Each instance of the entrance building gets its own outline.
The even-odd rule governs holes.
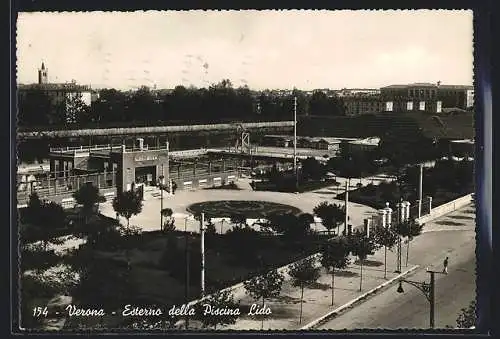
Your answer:
[[[109,145],[99,145],[88,147],[55,149],[50,152],[50,171],[54,178],[64,178],[76,175],[82,175],[94,173],[99,173],[116,180],[111,186],[116,186],[118,191],[127,191],[135,187],[144,185],[148,186],[169,185],[169,150],[168,141],[165,145],[152,148],[145,145],[142,138],[138,138],[132,147],[124,145],[115,146]]]

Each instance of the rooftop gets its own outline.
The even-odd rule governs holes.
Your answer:
[[[434,83],[413,83],[409,84],[398,84],[382,87],[382,89],[401,89],[413,87],[434,87],[442,89],[468,89],[472,90],[474,86],[466,85],[446,85]]]

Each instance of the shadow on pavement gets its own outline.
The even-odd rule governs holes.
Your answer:
[[[325,291],[326,290],[330,289],[330,286],[331,285],[318,282],[314,282],[308,285],[307,286],[308,289],[317,289]]]
[[[372,267],[376,267],[383,266],[384,264],[383,262],[375,260],[369,260],[367,259],[363,261],[363,266]],[[359,259],[354,262],[355,265],[360,265]]]
[[[289,304],[295,304],[300,303],[300,299],[298,298],[294,298],[287,295],[281,295],[277,297],[272,299],[274,301]]]
[[[348,271],[336,271],[335,273],[335,277],[355,277],[359,275],[359,274],[354,272]]]
[[[446,220],[442,220],[444,221],[436,221],[435,223],[439,225],[452,226],[466,226],[462,223],[460,223],[452,221]]]
[[[448,218],[452,219],[467,220],[472,220],[475,218],[470,216],[454,215],[456,216],[449,216]]]

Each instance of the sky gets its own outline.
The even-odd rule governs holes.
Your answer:
[[[19,13],[17,24],[17,82],[25,84],[38,82],[37,71],[43,61],[48,69],[49,82],[76,82],[98,88],[134,89],[143,85],[160,88],[173,88],[178,85],[203,87],[229,78],[235,87],[246,85],[252,89],[305,89],[378,88],[386,85],[425,82],[460,85],[473,85],[473,11],[418,10],[406,11],[303,11],[178,11],[55,13]]]

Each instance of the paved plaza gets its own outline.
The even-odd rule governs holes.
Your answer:
[[[199,189],[195,191],[179,190],[173,196],[164,192],[163,208],[170,208],[174,211],[175,224],[178,230],[186,230],[190,232],[199,232],[199,224],[186,209],[192,204],[207,201],[230,200],[241,200],[266,201],[288,205],[298,208],[304,213],[313,213],[314,207],[324,201],[344,205],[344,201],[335,199],[336,195],[343,192],[345,188],[345,178],[336,178],[340,185],[336,186],[325,187],[312,192],[307,192],[299,194],[263,191],[253,191],[250,186],[251,179],[238,179],[237,184],[240,190],[205,189]],[[144,231],[160,230],[160,223],[161,197],[157,192],[153,193],[147,192],[145,194],[142,212],[130,218],[130,224],[138,227]],[[355,203],[349,202],[349,223],[356,227],[363,224],[363,220],[377,213],[376,209]],[[222,227],[222,234],[230,229],[229,221],[230,215],[219,218],[215,218],[216,228],[219,233]],[[100,205],[100,213],[108,217],[117,218],[111,202],[107,202]],[[381,176],[374,178],[365,178],[361,179],[363,186],[372,183],[376,184],[389,179]],[[326,230],[321,224],[321,220],[316,218],[316,223],[311,227],[315,230],[320,231]],[[354,190],[360,179],[351,179],[350,190]],[[120,216],[120,222],[126,225],[126,220]],[[247,220],[250,225],[256,220]]]

